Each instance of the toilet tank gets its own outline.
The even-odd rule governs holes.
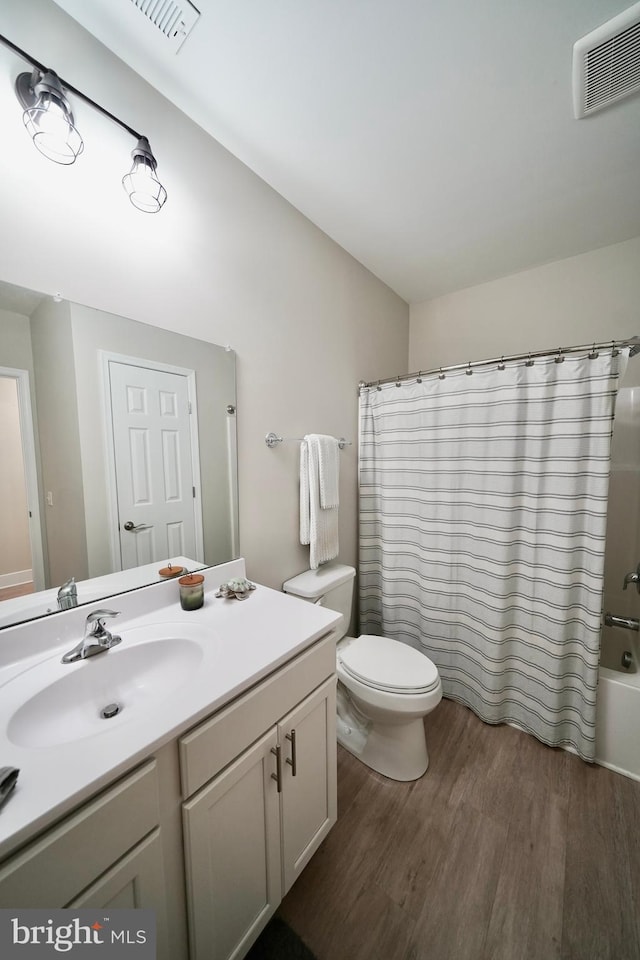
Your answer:
[[[342,614],[344,619],[340,636],[345,636],[348,632],[351,620],[355,568],[347,565],[330,563],[322,566],[315,570],[308,570],[286,581],[282,588],[284,592],[321,605],[329,609]]]

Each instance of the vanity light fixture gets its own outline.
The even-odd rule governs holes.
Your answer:
[[[155,213],[161,209],[167,198],[167,191],[156,176],[157,162],[151,150],[148,139],[67,82],[59,78],[55,72],[41,64],[0,34],[0,41],[33,66],[32,72],[19,73],[15,85],[16,95],[24,109],[23,122],[36,147],[43,155],[57,163],[65,165],[73,164],[84,148],[83,140],[75,125],[73,114],[66,95],[70,92],[124,129],[136,140],[136,146],[131,154],[133,164],[130,170],[122,179],[123,186],[132,204],[143,212]]]
[[[16,80],[16,92],[18,99],[24,108],[23,122],[37,149],[45,156],[59,164],[72,164],[84,148],[83,140],[75,126],[72,112],[56,74],[50,70],[43,73],[35,69],[32,73],[21,73]]]

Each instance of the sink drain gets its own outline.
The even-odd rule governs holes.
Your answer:
[[[105,719],[109,719],[117,715],[121,712],[122,708],[118,703],[110,703],[103,708],[100,712],[100,716]]]

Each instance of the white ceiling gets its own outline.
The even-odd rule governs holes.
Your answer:
[[[128,0],[55,0],[66,11],[336,241],[409,302],[415,302],[561,258],[640,235],[640,95],[636,95],[585,120],[573,119],[571,77],[573,42],[631,5],[625,0],[277,0],[195,0],[202,17],[177,54]]]

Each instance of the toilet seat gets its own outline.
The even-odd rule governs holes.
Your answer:
[[[374,689],[396,694],[416,694],[427,693],[437,688],[440,682],[438,672],[434,663],[422,653],[404,643],[389,638],[372,635],[363,635],[357,638],[349,639],[340,643],[337,652],[338,661],[346,673],[361,683]]]

